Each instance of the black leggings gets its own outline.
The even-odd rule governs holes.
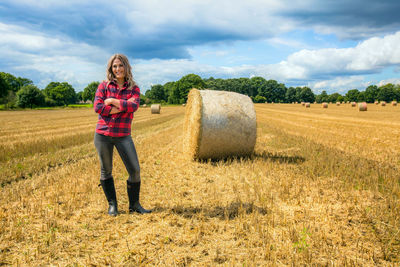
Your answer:
[[[99,134],[95,133],[94,139],[94,143],[98,153],[100,161],[101,169],[101,180],[105,180],[113,178],[112,173],[112,169],[113,149],[115,145],[119,154],[129,174],[128,181],[132,183],[140,182],[140,168],[138,158],[134,144],[131,136],[117,137],[112,137]]]

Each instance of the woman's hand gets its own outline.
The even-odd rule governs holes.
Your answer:
[[[116,114],[121,112],[118,108],[114,107],[113,106],[110,112],[110,114]]]
[[[114,98],[107,98],[104,102],[104,104],[109,106],[110,105],[114,105],[114,101],[117,99]]]

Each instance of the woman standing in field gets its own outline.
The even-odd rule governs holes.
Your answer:
[[[116,193],[112,173],[112,168],[113,148],[115,146],[129,174],[127,182],[127,191],[129,199],[129,212],[137,212],[141,214],[152,212],[143,208],[139,201],[139,197],[141,181],[140,176],[140,168],[137,153],[131,135],[131,125],[133,117],[133,113],[138,109],[140,102],[140,90],[133,79],[131,68],[127,56],[120,54],[115,54],[109,59],[107,67],[107,79],[99,85],[95,95],[94,108],[99,115],[94,138],[94,143],[99,156],[101,168],[101,175],[100,182],[106,197],[109,204],[108,214],[115,217],[118,213]]]

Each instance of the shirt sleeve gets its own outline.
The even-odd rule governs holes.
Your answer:
[[[95,96],[94,105],[94,109],[96,113],[98,113],[103,116],[109,116],[111,111],[112,107],[104,104],[104,100],[107,98],[106,93],[106,86],[105,82],[101,83],[100,83],[96,92]]]
[[[132,89],[132,96],[129,98],[134,100],[133,102],[121,99],[120,100],[120,111],[122,112],[131,113],[135,112],[138,108],[140,104],[140,88],[136,86]]]

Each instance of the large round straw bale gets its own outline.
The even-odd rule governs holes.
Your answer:
[[[386,106],[386,102],[385,101],[381,101],[381,106]]]
[[[244,156],[252,153],[256,142],[256,115],[253,102],[248,96],[233,92],[209,90],[202,90],[192,89],[188,96],[185,118],[184,150],[189,157],[193,159],[219,159],[231,156]]]
[[[377,101],[373,102],[377,105],[380,103]]]
[[[148,106],[145,104],[143,104],[143,107],[146,108]]]
[[[303,106],[305,106],[305,102],[302,101],[301,104]]]
[[[336,102],[336,106],[340,106],[341,103],[340,102]]]
[[[308,101],[306,104],[305,102],[305,107],[308,108],[310,108],[310,103]]]
[[[160,114],[161,106],[160,104],[152,104],[151,107],[151,114]]]
[[[351,107],[356,107],[356,102],[351,102]]]
[[[328,108],[328,103],[324,102],[323,104],[322,102],[322,108]]]
[[[367,111],[367,103],[365,102],[360,103],[358,105],[359,111]]]
[[[392,101],[391,105],[392,103],[392,106],[397,106],[397,101]]]

